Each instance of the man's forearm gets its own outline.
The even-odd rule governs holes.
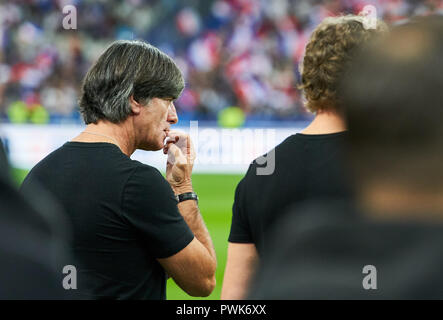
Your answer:
[[[211,256],[216,260],[216,256],[212,241],[208,231],[195,200],[187,200],[179,203],[178,206],[179,210],[182,215],[195,236],[203,245],[208,251]]]

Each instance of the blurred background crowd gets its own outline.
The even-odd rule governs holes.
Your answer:
[[[241,110],[247,121],[274,121],[307,119],[310,115],[303,109],[303,99],[297,87],[300,78],[298,66],[303,56],[305,44],[311,32],[325,17],[342,13],[358,13],[364,5],[371,4],[377,8],[377,15],[389,23],[397,23],[412,15],[426,15],[430,13],[443,12],[443,0],[336,0],[316,1],[276,0],[207,0],[203,1],[155,0],[100,1],[84,0],[71,1],[55,0],[21,0],[0,2],[0,116],[2,121],[17,123],[82,123],[76,107],[82,79],[90,66],[111,42],[117,39],[143,39],[156,46],[174,58],[185,75],[186,87],[176,106],[181,120],[199,120],[216,121],[224,110]],[[74,5],[77,10],[77,30],[63,30],[63,8],[67,5]]]

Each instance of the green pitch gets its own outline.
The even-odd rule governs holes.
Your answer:
[[[199,196],[199,206],[202,214],[212,238],[217,255],[218,264],[216,274],[217,285],[213,292],[207,299],[220,299],[224,271],[226,263],[227,253],[227,241],[230,229],[232,213],[232,206],[234,198],[235,189],[242,176],[240,175],[193,175],[193,184],[195,191]],[[176,285],[173,280],[168,280],[167,299],[196,299],[189,296]]]
[[[218,265],[216,275],[217,284],[215,289],[211,295],[207,299],[219,299],[220,297],[227,254],[227,240],[230,228],[231,218],[231,212],[234,196],[235,188],[243,175],[224,175],[202,174],[193,174],[193,184],[195,191],[199,196],[199,206],[213,241],[217,255]],[[198,299],[189,296],[184,292],[171,279],[168,280],[167,297],[169,300],[180,299]],[[23,180],[27,173],[25,170],[13,170],[13,175],[18,184]]]

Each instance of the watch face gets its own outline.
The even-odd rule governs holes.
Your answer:
[[[187,193],[181,194],[177,196],[178,198],[178,202],[181,202],[187,200],[196,200],[198,203],[198,198],[197,194],[193,192],[191,192]]]

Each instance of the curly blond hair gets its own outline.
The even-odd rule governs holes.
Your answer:
[[[314,30],[306,47],[305,54],[300,70],[302,80],[299,89],[303,90],[306,101],[306,106],[308,110],[314,113],[321,111],[340,111],[340,102],[336,91],[338,81],[343,71],[344,67],[352,58],[356,48],[367,42],[375,35],[385,33],[388,29],[387,25],[378,19],[374,28],[372,29],[365,27],[364,16],[348,15],[346,16],[325,18],[320,25]]]

